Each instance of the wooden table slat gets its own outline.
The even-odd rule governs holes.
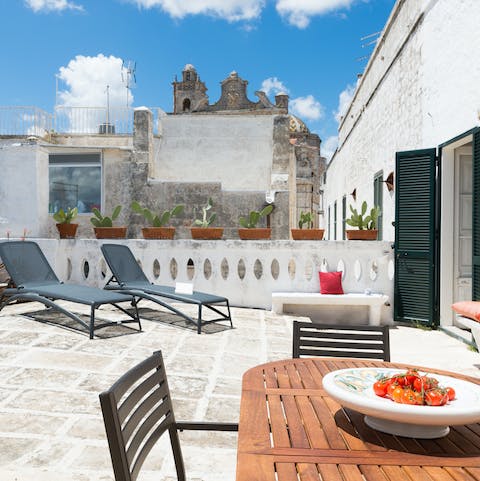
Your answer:
[[[274,446],[279,447],[290,447],[291,445],[290,437],[288,432],[288,428],[284,420],[284,413],[281,398],[281,396],[268,395],[268,401],[271,419],[271,420],[275,420],[271,424],[271,431],[272,433]]]

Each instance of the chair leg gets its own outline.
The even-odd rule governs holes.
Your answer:
[[[179,439],[178,432],[175,426],[170,426],[169,431],[170,439],[173,452],[178,481],[186,481],[186,477],[182,453]]]

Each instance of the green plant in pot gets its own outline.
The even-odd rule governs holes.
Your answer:
[[[293,240],[323,240],[324,230],[325,229],[313,228],[314,220],[314,214],[310,211],[305,212],[301,211],[300,216],[298,222],[298,228],[294,229],[293,227],[291,230]]]
[[[268,216],[273,210],[273,205],[266,205],[262,210],[258,211],[251,210],[248,217],[239,217],[239,223],[241,227],[238,229],[239,237],[244,240],[253,239],[269,239],[271,236],[271,229],[267,227],[268,228],[258,228],[257,226],[259,221],[264,217]]]
[[[90,220],[94,227],[95,234],[97,239],[104,238],[126,238],[126,233],[127,227],[123,226],[121,227],[113,226],[113,222],[117,219],[122,209],[121,205],[117,205],[112,212],[111,216],[102,215],[98,208],[93,208],[91,212],[95,215]]]
[[[155,213],[149,209],[140,205],[136,200],[131,205],[132,210],[137,213],[143,215],[146,220],[150,223],[151,227],[142,228],[142,234],[145,239],[173,239],[175,232],[175,227],[167,226],[171,219],[171,218],[180,215],[184,210],[184,205],[182,204],[177,205],[170,210],[167,210],[160,214]]]
[[[209,197],[206,204],[202,208],[202,216],[194,220],[191,229],[191,234],[193,239],[220,239],[223,234],[223,228],[216,228],[211,226],[217,217],[217,213],[210,211],[213,207],[213,201],[211,197]],[[194,216],[195,214],[195,208],[194,210]]]
[[[368,208],[367,203],[365,200],[361,206],[360,212],[350,204],[351,217],[345,221],[349,226],[356,227],[358,230],[346,230],[347,238],[351,240],[377,240],[378,231],[377,228],[378,218],[380,214],[380,210],[378,206],[374,206],[367,214]]]
[[[53,218],[56,222],[56,226],[58,230],[61,239],[70,238],[74,238],[78,227],[78,224],[71,222],[78,216],[78,211],[77,207],[73,207],[75,208],[60,209],[53,214]]]

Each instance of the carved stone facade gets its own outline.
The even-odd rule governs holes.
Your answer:
[[[244,80],[234,71],[227,78],[221,82],[221,97],[216,103],[210,104],[206,93],[207,89],[205,85],[201,80],[195,68],[191,65],[187,63],[182,73],[182,81],[177,81],[173,82],[174,92],[174,114],[184,114],[206,112],[233,111],[246,111],[269,110],[273,112],[284,113],[288,113],[288,95],[284,94],[280,94],[275,97],[276,104],[271,103],[265,93],[257,90],[255,94],[259,99],[256,103],[248,99],[247,92],[248,81]]]

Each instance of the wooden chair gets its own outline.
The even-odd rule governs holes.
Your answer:
[[[345,326],[318,324],[310,322],[293,321],[293,358],[298,358],[304,356],[326,356],[379,359],[390,362],[389,326]]]
[[[185,481],[185,472],[178,431],[191,430],[238,431],[238,424],[230,423],[181,422],[175,420],[162,354],[158,351],[120,377],[110,389],[100,394],[100,400],[113,467],[116,481],[135,481],[147,456],[156,442],[164,432],[168,431],[173,452],[178,481]]]

